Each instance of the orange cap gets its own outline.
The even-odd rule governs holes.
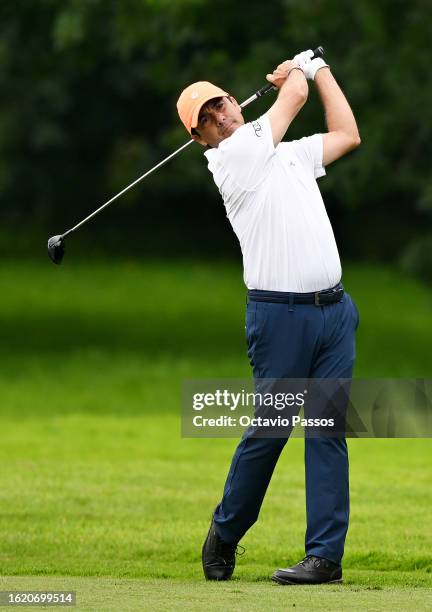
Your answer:
[[[188,132],[191,133],[191,129],[197,127],[199,113],[202,106],[211,99],[219,97],[228,96],[229,94],[220,88],[207,81],[193,83],[183,90],[177,102],[177,109],[180,117]]]

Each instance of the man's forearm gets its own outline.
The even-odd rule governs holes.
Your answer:
[[[348,102],[344,94],[328,68],[322,68],[315,74],[315,83],[324,108],[327,126],[329,132],[336,131],[342,132],[352,137],[356,141],[360,141],[360,137],[355,118]]]
[[[297,67],[292,65],[292,62],[287,61],[282,64],[271,74],[267,75],[267,79],[280,87],[279,93],[277,99],[268,112],[271,126],[274,146],[277,146],[284,136],[289,126],[304,104],[307,98],[308,92],[308,86],[303,71]]]

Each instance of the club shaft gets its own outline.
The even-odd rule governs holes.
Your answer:
[[[75,231],[93,218],[113,202],[156,170],[162,166],[179,153],[195,141],[191,139],[167,157],[134,181],[126,187],[73,227],[62,234],[62,238],[64,238]],[[268,83],[239,105],[242,109],[258,98],[269,92],[269,91],[277,89],[272,84]],[[317,47],[314,51],[314,57],[318,57],[323,55],[323,47]]]
[[[163,165],[180,152],[195,141],[190,140],[183,145],[167,157],[145,173],[139,177],[134,181],[89,215],[84,219],[77,224],[62,235],[63,238],[76,230],[91,219],[101,212],[105,208],[149,175]]]

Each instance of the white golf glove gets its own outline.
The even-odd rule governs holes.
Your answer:
[[[312,60],[313,54],[313,50],[308,50],[300,53],[295,56],[293,60],[303,71],[305,75],[308,80],[314,80],[316,73],[319,69],[325,67],[329,67],[321,57],[318,57]]]
[[[303,69],[305,64],[310,63],[313,56],[313,52],[312,50],[309,50],[301,52],[294,57],[292,61],[298,65],[299,67]]]

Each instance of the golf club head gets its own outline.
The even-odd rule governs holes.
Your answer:
[[[56,264],[61,264],[64,254],[64,240],[62,235],[57,235],[52,237],[48,241],[48,253],[51,260]]]

